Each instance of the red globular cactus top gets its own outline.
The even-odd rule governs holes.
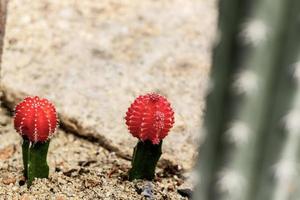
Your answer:
[[[26,137],[32,142],[43,142],[49,139],[55,132],[58,122],[57,114],[54,105],[46,99],[35,96],[36,97],[27,97],[15,107],[14,126],[16,130],[21,136]]]
[[[136,137],[142,141],[149,140],[154,144],[159,144],[162,139],[167,135],[169,131],[172,127],[174,123],[174,113],[169,103],[166,98],[162,96],[157,94],[152,93],[150,94],[142,95],[135,99],[135,100],[128,109],[125,119],[126,119],[126,123],[131,134]]]

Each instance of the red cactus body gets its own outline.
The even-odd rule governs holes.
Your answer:
[[[136,137],[142,141],[149,140],[154,144],[158,144],[164,137],[166,137],[169,131],[172,127],[174,123],[174,113],[172,109],[170,104],[165,97],[157,94],[152,93],[150,94],[142,95],[135,99],[135,100],[128,109],[125,119],[126,119],[126,123],[131,134]]]
[[[58,120],[56,111],[54,105],[46,99],[35,96],[36,97],[27,97],[15,107],[14,126],[16,130],[21,136],[25,136],[32,142],[43,142],[49,139],[55,132],[57,125]]]

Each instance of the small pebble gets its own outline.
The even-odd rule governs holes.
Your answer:
[[[13,185],[16,181],[16,178],[12,177],[5,177],[7,178],[3,178],[2,181],[3,184],[8,185],[12,183]]]

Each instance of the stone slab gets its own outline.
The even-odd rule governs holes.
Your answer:
[[[158,92],[166,96],[172,104],[175,111],[175,126],[164,141],[163,152],[163,158],[180,165],[187,169],[191,167],[197,151],[197,139],[200,134],[200,126],[203,107],[203,97],[210,64],[210,49],[215,29],[216,15],[214,0],[163,0],[159,1],[145,0],[126,0],[122,1],[110,0],[95,1],[49,0],[41,1],[19,0],[11,0],[8,7],[6,34],[4,44],[2,71],[2,83],[8,96],[12,97],[10,101],[14,104],[26,95],[37,95],[49,98],[55,103],[65,125],[83,135],[92,135],[105,145],[113,150],[125,155],[131,155],[136,140],[129,135],[124,120],[126,110],[136,96],[150,92]]]

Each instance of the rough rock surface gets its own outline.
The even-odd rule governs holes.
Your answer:
[[[204,91],[210,63],[210,48],[215,28],[216,15],[214,0],[162,0],[158,1],[146,0],[107,0],[97,1],[49,0],[41,1],[19,0],[10,0],[8,11],[6,33],[4,46],[2,70],[3,84],[7,94],[12,93],[19,98],[26,94],[44,96],[54,101],[63,120],[79,134],[94,136],[113,149],[129,155],[136,141],[127,131],[123,118],[128,107],[137,95],[153,91],[163,94],[171,101],[175,111],[175,126],[165,140],[163,150],[163,157],[176,163],[187,169],[191,167],[195,156],[203,106]],[[14,104],[17,98],[12,98]]]

